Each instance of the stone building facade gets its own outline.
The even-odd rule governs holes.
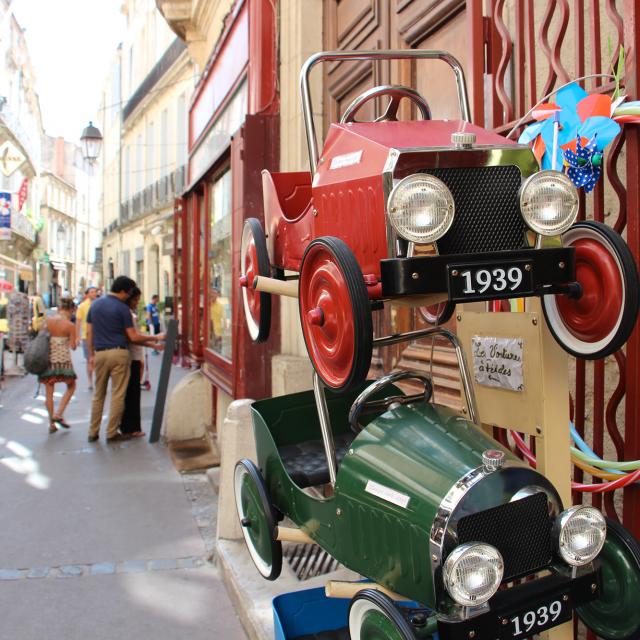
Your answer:
[[[183,43],[170,31],[151,0],[129,0],[122,5],[128,22],[125,37],[116,54],[110,75],[106,82],[100,109],[100,126],[104,137],[101,168],[102,190],[102,269],[107,287],[116,275],[124,274],[134,278],[142,288],[145,300],[158,293],[162,304],[171,305],[173,296],[173,208],[175,195],[184,189],[187,146],[186,118],[194,81],[194,66]]]

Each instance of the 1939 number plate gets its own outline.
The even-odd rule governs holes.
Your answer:
[[[533,294],[533,276],[532,265],[525,261],[513,261],[499,264],[448,265],[449,296],[451,300],[458,302],[464,301],[497,299],[519,297]]]
[[[527,638],[542,631],[558,625],[571,619],[572,615],[572,608],[568,601],[568,598],[561,596],[550,602],[535,606],[529,609],[503,619],[503,638]]]

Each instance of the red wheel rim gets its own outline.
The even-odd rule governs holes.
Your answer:
[[[253,288],[253,281],[256,276],[260,275],[257,252],[254,236],[252,234],[246,246],[246,250],[243,267],[244,274],[247,278],[247,286],[245,289],[246,301],[252,318],[257,326],[260,322],[260,293]]]
[[[439,320],[446,307],[447,303],[446,301],[443,301],[432,305],[426,306],[420,308],[423,319],[427,322],[435,325],[439,323]]]
[[[589,342],[596,342],[608,336],[615,328],[623,311],[623,284],[619,266],[613,254],[601,243],[593,239],[586,238],[575,241],[572,245],[576,250],[576,280],[582,285],[582,295],[580,299],[572,299],[563,295],[556,296],[556,302],[561,319],[570,333],[581,340]]]
[[[300,299],[302,327],[310,354],[316,370],[322,379],[331,387],[338,388],[347,382],[354,366],[355,344],[355,333],[352,303],[347,283],[343,273],[332,252],[322,245],[315,245],[310,248],[305,257],[300,276]],[[318,308],[322,309],[323,321],[320,325],[311,322],[309,312]]]

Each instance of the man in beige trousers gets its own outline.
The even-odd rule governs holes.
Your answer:
[[[158,336],[147,336],[138,333],[133,324],[132,316],[127,301],[137,283],[126,276],[119,276],[114,280],[109,294],[96,300],[91,306],[87,318],[87,339],[89,350],[89,359],[95,373],[95,390],[93,398],[88,442],[98,441],[104,404],[109,381],[112,383],[110,409],[106,437],[107,442],[115,442],[129,438],[117,432],[124,408],[125,396],[130,374],[129,342],[141,344],[158,339]]]

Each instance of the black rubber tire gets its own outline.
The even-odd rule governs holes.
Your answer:
[[[444,301],[441,303],[442,307],[441,311],[437,317],[430,317],[425,310],[429,307],[419,307],[418,312],[420,316],[425,322],[434,326],[442,326],[452,317],[455,311],[456,305],[453,301]]]
[[[356,594],[349,605],[349,628],[351,633],[352,616],[352,611],[355,605],[360,601],[365,600],[371,603],[381,611],[393,624],[399,636],[404,640],[415,640],[416,637],[409,623],[402,614],[391,598],[385,594],[374,589],[364,589]],[[352,640],[358,637],[351,634]]]
[[[260,559],[266,566],[261,567],[254,556],[254,552],[259,555],[259,551],[255,546],[250,544],[243,524],[243,535],[253,561],[261,575],[266,579],[271,581],[275,580],[280,576],[282,568],[282,543],[276,537],[277,520],[275,511],[269,499],[265,483],[261,473],[255,464],[251,460],[244,458],[235,464],[234,481],[235,498],[238,517],[242,522],[242,516],[240,509],[235,476],[239,467],[243,467],[245,471],[253,483],[258,495],[262,514],[265,518],[267,526],[266,531],[270,540],[271,565],[263,558]]]
[[[243,228],[243,240],[247,232],[253,236],[258,264],[258,271],[260,276],[271,277],[271,267],[266,242],[266,237],[261,222],[255,218],[249,218],[245,220]],[[271,317],[271,293],[259,292],[260,300],[260,307],[259,318],[257,321],[257,327],[252,327],[247,316],[247,311],[246,290],[243,288],[243,306],[248,330],[254,342],[259,343],[265,342],[268,338],[270,333]],[[241,258],[241,272],[244,276],[244,265]],[[251,287],[252,283],[248,283],[248,287]]]
[[[613,519],[606,517],[607,527],[607,536],[613,535],[617,540],[626,550],[631,559],[636,562],[639,573],[640,571],[640,542],[622,525]],[[640,628],[625,636],[621,634],[607,633],[611,628],[605,629],[603,624],[603,627],[597,630],[597,635],[605,640],[640,640]],[[584,616],[584,610],[589,610],[589,602],[582,607],[578,607],[576,611],[578,616],[589,629],[591,627],[582,619],[581,610]],[[598,617],[601,612],[596,612]],[[620,579],[625,579],[622,575]],[[626,609],[623,604],[623,608]]]
[[[339,238],[331,236],[323,236],[312,241],[306,249],[301,263],[300,274],[300,287],[303,286],[302,276],[306,257],[312,249],[318,245],[323,245],[333,256],[344,277],[347,286],[351,307],[354,325],[354,351],[352,369],[343,384],[336,386],[329,381],[324,379],[319,371],[318,374],[324,384],[337,393],[343,393],[365,382],[371,363],[373,347],[373,327],[370,302],[361,269],[353,253],[347,244]],[[307,333],[302,331],[309,356],[316,370],[312,350],[309,345]],[[299,310],[302,324],[302,295],[299,299]]]
[[[542,306],[547,326],[556,341],[566,352],[575,357],[587,360],[594,360],[603,358],[616,352],[627,342],[635,326],[638,316],[640,280],[637,267],[631,251],[621,236],[615,231],[603,223],[589,220],[576,223],[568,230],[584,228],[593,230],[604,239],[603,244],[608,244],[612,252],[618,257],[621,267],[621,274],[626,298],[621,321],[614,335],[604,347],[593,353],[582,352],[567,345],[556,332],[550,320],[545,300],[551,296],[542,296]]]

